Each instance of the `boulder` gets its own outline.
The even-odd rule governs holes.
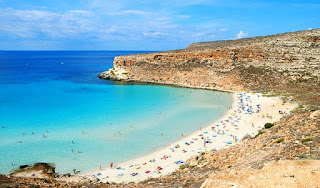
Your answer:
[[[312,113],[311,112],[310,118],[314,120],[320,120],[320,110],[316,111]]]
[[[27,165],[21,165],[20,168],[10,175],[20,177],[27,177],[42,178],[47,179],[56,177],[55,176],[55,166],[54,164],[44,163],[35,163],[35,164],[31,166]]]

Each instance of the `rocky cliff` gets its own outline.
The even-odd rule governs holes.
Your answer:
[[[229,90],[257,90],[292,89],[292,84],[294,89],[298,90],[306,87],[313,91],[319,87],[320,63],[320,29],[316,29],[268,36],[226,41],[206,42],[190,44],[186,49],[170,51],[115,57],[113,68],[99,75],[100,78],[128,81],[133,81],[175,85],[187,87],[199,87],[208,89]]]

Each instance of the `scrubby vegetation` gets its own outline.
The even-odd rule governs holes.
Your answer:
[[[265,129],[268,129],[274,126],[274,124],[272,123],[267,123],[264,125]]]
[[[313,139],[311,138],[305,138],[307,139],[302,139],[301,142],[303,143],[311,141],[313,141]]]
[[[183,164],[181,165],[180,166],[180,170],[182,170],[186,168],[187,167]]]
[[[279,143],[284,142],[284,138],[281,138],[277,140],[276,143]]]
[[[264,132],[263,131],[259,131],[258,134],[253,138],[255,138],[263,134]]]

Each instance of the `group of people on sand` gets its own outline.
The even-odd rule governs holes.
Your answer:
[[[207,147],[212,143],[213,143],[215,138],[221,136],[227,136],[227,140],[224,142],[226,146],[236,143],[239,139],[237,136],[232,134],[228,135],[227,134],[231,128],[238,130],[238,123],[241,119],[240,113],[244,113],[246,114],[261,113],[261,106],[259,105],[253,106],[250,96],[246,93],[240,93],[237,97],[238,100],[236,104],[237,105],[232,108],[227,107],[232,110],[231,114],[227,116],[216,124],[209,127],[203,130],[200,128],[202,132],[196,136],[190,138],[192,139],[188,141],[184,141],[184,144],[177,144],[169,148],[167,154],[159,156],[159,160],[154,159],[144,162],[140,164],[129,165],[128,168],[118,167],[113,169],[113,162],[110,165],[111,170],[115,170],[122,172],[117,174],[117,178],[123,178],[126,174],[135,177],[144,172],[146,175],[147,173],[149,177],[153,177],[153,174],[159,175],[164,168],[156,165],[157,167],[153,169],[148,168],[148,164],[150,163],[154,164],[161,161],[168,161],[174,160],[174,155],[181,155],[181,153],[193,152],[194,154],[207,150],[215,150],[223,147],[222,146],[214,147]],[[179,165],[185,162],[182,160],[178,160],[176,161],[172,161],[172,165]],[[203,142],[203,147],[198,144],[193,147],[190,147],[199,141]],[[104,172],[107,173],[108,171]]]

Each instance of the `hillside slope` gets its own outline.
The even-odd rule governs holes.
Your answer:
[[[208,89],[231,90],[249,90],[268,91],[273,90],[289,92],[296,92],[301,91],[301,89],[310,91],[309,94],[314,93],[319,93],[320,73],[320,29],[316,29],[268,36],[236,40],[211,42],[195,43],[190,45],[185,49],[154,53],[120,56],[115,58],[113,68],[99,75],[100,78],[128,81],[133,81],[174,85],[186,87],[199,87]],[[301,97],[305,100],[311,100],[318,99],[320,95],[310,95],[309,98]]]

